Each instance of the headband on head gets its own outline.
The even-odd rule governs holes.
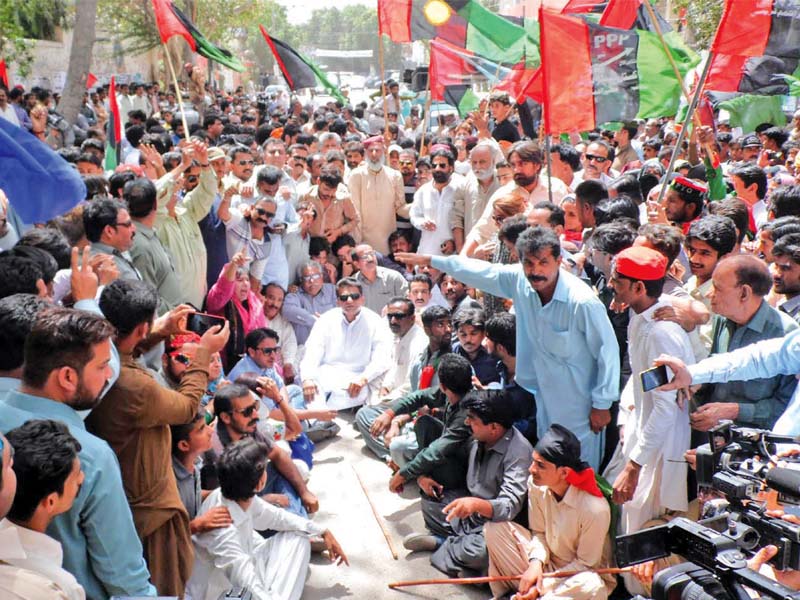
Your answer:
[[[672,181],[671,186],[684,200],[698,204],[702,203],[706,196],[708,189],[706,186],[702,185],[697,182],[682,176],[678,176]]]

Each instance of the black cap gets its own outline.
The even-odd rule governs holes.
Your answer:
[[[763,144],[758,136],[754,134],[746,135],[742,140],[741,145],[742,148],[753,147],[762,147]]]

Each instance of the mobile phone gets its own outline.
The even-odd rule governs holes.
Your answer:
[[[218,325],[221,327],[225,325],[225,318],[200,312],[196,312],[188,315],[186,328],[190,331],[202,335],[209,329]]]
[[[643,391],[648,392],[669,382],[669,376],[665,365],[661,365],[641,372],[640,377]]]

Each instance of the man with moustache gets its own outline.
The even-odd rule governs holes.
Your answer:
[[[517,318],[517,355],[537,358],[517,364],[516,381],[537,398],[537,428],[540,436],[556,421],[568,428],[580,439],[584,459],[595,467],[599,466],[604,445],[603,429],[611,420],[609,408],[618,398],[619,375],[618,344],[604,307],[590,288],[578,278],[560,268],[561,252],[559,237],[551,230],[533,226],[519,236],[516,245],[521,265],[496,265],[478,260],[452,256],[446,257],[411,254],[397,254],[398,261],[419,265],[429,265],[455,276],[458,280],[497,296],[513,299]]]
[[[380,392],[380,396],[383,401],[396,399],[411,391],[411,386],[409,375],[412,364],[427,345],[427,338],[422,327],[416,324],[415,317],[415,310],[413,302],[406,298],[397,296],[391,299],[386,306],[386,318],[394,339],[391,366],[384,378]]]
[[[238,193],[232,197],[231,202],[237,204],[241,202],[250,203],[255,195],[255,182],[250,183],[253,174],[254,166],[254,161],[252,153],[250,149],[244,146],[234,146],[228,153],[228,158],[230,169],[229,173],[222,180],[224,189],[232,188],[236,189]]]
[[[270,283],[262,289],[265,320],[265,325],[276,332],[279,336],[281,341],[281,351],[277,361],[282,368],[282,375],[286,383],[293,383],[295,375],[295,365],[297,364],[298,346],[294,329],[291,324],[281,313],[285,298],[285,291],[276,283]]]
[[[511,147],[507,159],[514,172],[513,181],[498,189],[490,198],[480,218],[468,234],[463,247],[460,252],[460,256],[468,256],[479,246],[489,241],[499,228],[493,218],[495,201],[510,194],[515,194],[525,199],[529,207],[549,199],[548,185],[552,186],[552,201],[558,205],[568,192],[565,184],[555,177],[550,177],[550,183],[540,175],[543,162],[542,152],[533,141],[519,141]]]
[[[460,309],[482,309],[480,303],[468,295],[466,286],[451,275],[444,274],[440,282],[440,288],[451,309],[451,314],[455,315]]]
[[[109,365],[114,327],[103,318],[85,311],[50,307],[42,311],[27,338],[20,390],[11,390],[0,403],[0,422],[5,432],[33,419],[55,419],[67,425],[70,433],[81,445],[79,456],[85,477],[81,490],[69,511],[56,517],[47,532],[69,550],[64,555],[63,567],[73,574],[92,600],[117,595],[150,596],[156,594],[143,556],[142,546],[133,522],[114,453],[104,441],[88,432],[79,412],[94,408],[111,373]]]
[[[482,214],[490,198],[501,186],[496,174],[495,166],[502,158],[502,153],[495,143],[487,139],[479,141],[469,154],[469,159],[471,170],[458,187],[455,193],[450,225],[457,252],[463,247],[465,238]]]
[[[412,226],[421,231],[418,251],[433,254],[442,254],[442,245],[453,238],[449,225],[453,206],[455,192],[457,185],[452,181],[455,158],[446,146],[442,144],[435,144],[430,157],[432,165],[432,175],[433,179],[422,186],[416,192],[409,213]]]
[[[397,227],[397,216],[408,218],[410,206],[406,204],[404,197],[403,178],[399,172],[385,166],[385,155],[382,136],[374,136],[364,141],[367,161],[351,172],[348,182],[352,201],[359,215],[363,235],[362,241],[384,255],[389,253],[388,237]]]

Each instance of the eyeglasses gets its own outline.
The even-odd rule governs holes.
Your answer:
[[[191,175],[186,177],[186,181],[189,183],[195,183],[199,180],[198,176],[194,175]]]
[[[119,227],[129,228],[133,226],[133,224],[131,220],[129,220],[125,222],[117,222],[114,224],[114,228]]]
[[[264,348],[256,348],[256,351],[258,351],[266,355],[271,355],[271,354],[279,352],[281,348],[280,346],[274,346],[276,347]]]
[[[342,294],[338,295],[338,300],[342,302],[347,302],[348,300],[352,300],[356,301],[362,297],[362,293],[350,293],[348,294]]]
[[[248,418],[258,409],[258,402],[254,402],[254,403],[247,407],[243,409],[232,409],[234,413],[240,413],[243,417]]]
[[[172,354],[171,357],[176,361],[184,365],[188,365],[189,364],[191,359],[187,355],[178,353],[176,354]]]
[[[316,281],[322,279],[322,275],[319,273],[313,273],[315,274],[307,275],[302,277],[302,281],[307,282]]]
[[[374,251],[372,252],[366,252],[362,254],[357,256],[357,260],[364,260],[368,258],[374,258],[376,255]]]
[[[304,156],[297,155],[290,157],[295,161],[301,161],[305,162],[306,161],[306,157]]]
[[[240,160],[236,162],[238,163],[237,164],[241,166],[252,165],[254,165],[254,160]]]
[[[414,161],[406,160],[400,160],[399,163],[401,165],[414,165]]]
[[[256,207],[255,210],[260,216],[265,216],[269,219],[273,218],[277,215],[275,214],[277,213],[268,211],[259,207]]]
[[[432,166],[433,169],[448,169],[450,165],[448,164],[450,163],[434,163]]]
[[[608,159],[607,157],[597,156],[598,155],[585,154],[585,156],[586,160],[590,162],[593,161],[602,164],[609,160]]]
[[[408,317],[412,315],[414,313],[387,313],[386,317],[389,321],[396,320],[400,320]]]

